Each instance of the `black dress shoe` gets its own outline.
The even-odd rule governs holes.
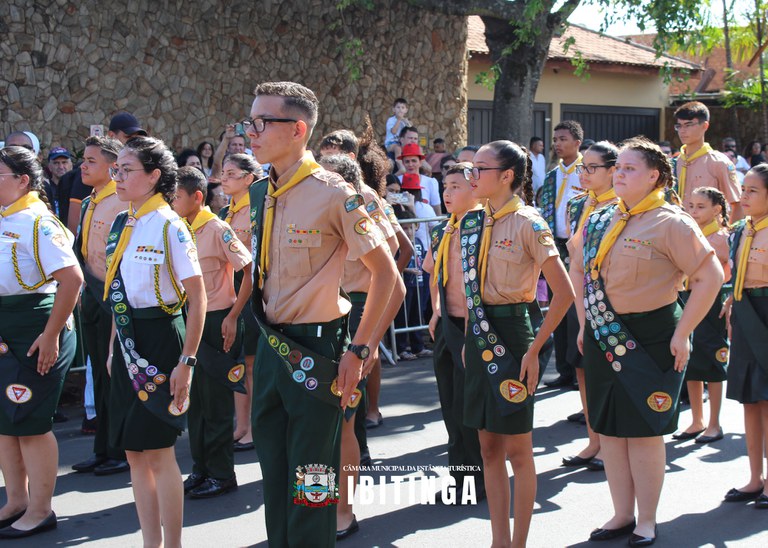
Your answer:
[[[187,494],[193,489],[199,486],[207,479],[203,474],[192,473],[183,481],[184,493]]]
[[[188,493],[191,498],[210,498],[222,495],[228,492],[238,489],[238,485],[235,476],[226,480],[220,480],[212,478],[208,478],[197,487],[193,489]]]
[[[29,530],[21,530],[10,526],[0,529],[0,539],[14,539],[27,537],[55,529],[57,526],[57,519],[55,513],[51,511],[51,514],[35,527]]]
[[[0,520],[0,529],[7,527],[11,525],[25,514],[26,509],[16,514],[4,519]]]
[[[236,441],[233,445],[233,450],[236,452],[240,452],[249,451],[254,449],[254,445],[253,442],[249,442],[243,443]]]
[[[545,386],[550,387],[570,387],[573,383],[573,378],[561,375],[556,378],[552,380],[545,382]]]
[[[595,457],[586,464],[586,468],[592,471],[604,471],[605,467],[604,466],[604,461],[601,459]]]
[[[75,464],[71,467],[74,471],[82,473],[93,472],[96,467],[106,462],[108,458],[104,456],[93,455],[93,456],[86,460]]]
[[[341,530],[337,530],[336,535],[336,540],[342,540],[350,536],[359,530],[359,526],[355,516],[353,514],[353,519],[350,525],[345,529]]]
[[[594,458],[585,458],[577,456],[570,456],[562,458],[562,465],[572,467],[577,466],[585,466]]]
[[[632,533],[637,524],[634,520],[630,523],[622,527],[615,529],[609,529],[599,528],[592,531],[589,538],[590,541],[603,541],[612,539]]]
[[[763,491],[762,489],[752,492],[741,491],[735,488],[731,488],[727,493],[724,498],[724,502],[746,502],[757,499],[761,495]]]
[[[672,438],[675,440],[682,441],[693,439],[700,435],[704,430],[704,429],[693,432],[687,432],[683,431],[683,432],[677,434],[673,434]]]
[[[754,508],[759,509],[768,509],[768,498],[765,494],[761,494],[755,501]]]
[[[654,537],[644,537],[633,533],[630,538],[628,542],[629,546],[649,546],[655,543],[657,535],[657,529],[658,528],[654,527]]]
[[[102,464],[98,466],[94,469],[94,474],[97,476],[104,476],[129,471],[130,467],[127,461],[114,459],[108,459]]]
[[[695,441],[695,443],[700,444],[706,444],[718,441],[723,439],[724,435],[721,428],[716,435],[712,436],[699,436]]]

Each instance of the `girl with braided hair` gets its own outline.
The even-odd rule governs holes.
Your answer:
[[[677,425],[679,395],[690,351],[689,336],[708,311],[723,282],[723,272],[712,248],[688,214],[665,202],[663,189],[672,181],[670,165],[659,147],[644,138],[632,138],[621,145],[612,182],[620,201],[592,214],[585,222],[583,246],[572,253],[571,272],[579,269],[583,281],[574,287],[581,329],[577,341],[584,358],[589,424],[598,435],[615,514],[589,536],[591,540],[605,540],[630,534],[630,546],[652,545],[656,538],[656,513],[665,471],[665,447],[662,435],[674,432]],[[690,281],[691,293],[682,315],[677,301],[679,288],[685,275]],[[635,520],[635,504],[639,512]]]
[[[12,146],[0,150],[0,263],[5,265],[0,274],[0,389],[3,393],[0,403],[0,463],[6,487],[7,500],[0,510],[0,539],[26,537],[56,528],[57,518],[51,507],[58,466],[58,445],[51,430],[54,414],[67,371],[74,357],[76,344],[71,314],[78,298],[83,276],[72,248],[74,237],[49,210],[43,200],[43,170],[34,153],[22,147]]]

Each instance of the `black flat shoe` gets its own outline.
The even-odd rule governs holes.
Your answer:
[[[16,514],[2,520],[0,520],[0,529],[5,528],[11,525],[25,514],[26,509]]]
[[[615,529],[609,529],[599,528],[592,531],[589,538],[590,541],[602,541],[609,540],[632,533],[636,525],[635,519],[632,522],[622,527]]]
[[[102,464],[108,460],[106,456],[100,456],[94,455],[86,460],[79,463],[74,464],[72,467],[73,470],[80,473],[86,473],[93,472],[96,467]]]
[[[545,386],[550,387],[570,387],[573,383],[573,378],[561,375],[556,378],[552,380],[545,382]]]
[[[706,444],[718,441],[723,439],[724,435],[721,428],[718,433],[714,436],[700,436],[696,438],[695,443],[700,444]]]
[[[242,443],[238,441],[233,443],[233,450],[236,452],[240,452],[249,451],[254,449],[254,444],[255,443],[251,442]]]
[[[675,440],[682,441],[693,439],[697,437],[704,432],[704,429],[689,433],[684,431],[678,434],[675,434],[671,437]]]
[[[759,509],[768,509],[768,498],[765,494],[761,494],[755,501],[754,506],[754,508]]]
[[[51,514],[35,527],[29,530],[21,530],[10,526],[0,529],[0,539],[14,539],[27,537],[56,529],[57,525],[57,519],[55,513],[51,511]]]
[[[235,476],[226,480],[220,480],[212,478],[208,478],[200,485],[189,492],[189,496],[196,499],[216,497],[238,489],[238,485]]]
[[[206,476],[199,474],[195,473],[191,473],[183,482],[184,493],[187,494],[192,490],[199,486],[206,480]]]
[[[586,468],[592,471],[604,471],[605,467],[604,466],[604,461],[601,459],[595,457],[586,464]]]
[[[724,498],[724,502],[747,502],[759,498],[763,491],[762,489],[752,492],[741,491],[735,488],[733,488],[727,492]]]
[[[572,422],[576,422],[578,423],[582,421],[585,417],[584,413],[582,412],[578,412],[573,414],[572,414],[567,417],[567,421]]]
[[[633,533],[630,538],[628,542],[629,546],[649,546],[655,543],[657,536],[657,529],[658,528],[654,527],[654,537],[644,537]]]
[[[130,467],[127,461],[114,459],[109,459],[94,469],[94,475],[101,476],[111,475],[129,471]]]
[[[350,525],[345,529],[341,530],[337,530],[336,535],[336,540],[342,540],[350,536],[359,530],[359,526],[355,516],[353,514],[353,519]]]
[[[562,464],[565,466],[575,467],[576,466],[586,466],[594,458],[585,458],[577,456],[570,456],[562,458]]]

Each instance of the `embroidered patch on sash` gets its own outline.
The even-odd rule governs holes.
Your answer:
[[[501,394],[504,398],[506,400],[513,403],[519,403],[526,399],[527,395],[527,390],[525,386],[517,380],[507,379],[501,382],[499,387]]]
[[[14,403],[22,404],[28,402],[32,397],[32,392],[30,388],[24,385],[18,384],[10,384],[6,389],[6,397]]]
[[[190,404],[190,400],[188,396],[183,402],[181,407],[176,406],[173,401],[169,404],[168,409],[169,413],[174,416],[179,416],[187,412]]]
[[[300,362],[300,366],[303,370],[307,371],[311,370],[314,366],[314,359],[310,357],[304,357]]]
[[[350,398],[348,405],[352,408],[356,408],[359,404],[361,400],[362,393],[359,389],[355,389],[351,397]]]
[[[716,359],[721,363],[726,363],[728,360],[729,354],[729,350],[727,347],[723,347],[716,352]]]
[[[7,344],[3,342],[4,343],[0,343],[0,355],[3,355],[7,353],[9,349],[8,345]]]
[[[334,379],[331,384],[330,390],[332,394],[338,397],[341,397],[343,392],[337,386],[337,378],[334,378]]]
[[[234,383],[238,382],[242,377],[246,367],[242,364],[238,364],[230,369],[227,375],[228,380]]]
[[[647,399],[647,403],[650,408],[654,411],[661,413],[665,412],[671,408],[672,404],[672,399],[670,395],[664,392],[656,391],[651,394]]]

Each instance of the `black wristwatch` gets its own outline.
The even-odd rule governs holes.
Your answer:
[[[195,356],[191,356],[181,355],[179,359],[179,362],[189,367],[193,367],[196,366],[197,362],[197,358]]]
[[[370,354],[370,350],[368,346],[364,345],[359,345],[349,344],[347,350],[355,354],[359,359],[364,360],[368,358]]]

